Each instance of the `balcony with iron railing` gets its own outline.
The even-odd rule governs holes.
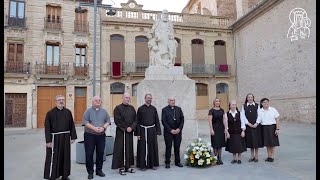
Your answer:
[[[75,19],[74,24],[74,32],[77,33],[82,33],[86,34],[89,33],[89,22],[85,21],[76,21]]]
[[[122,68],[123,66],[123,73],[128,74],[142,74],[144,75],[146,68],[150,67],[149,66],[149,63],[142,63],[128,62],[124,62]]]
[[[30,62],[10,62],[6,61],[8,62],[4,62],[4,73],[12,73],[25,74],[29,74],[30,72]]]
[[[54,63],[40,62],[36,62],[35,67],[34,65],[35,73],[35,77],[36,75],[37,79],[44,78],[62,78],[66,80],[69,76],[69,63]]]
[[[6,23],[5,23],[7,27],[14,28],[24,29],[26,26],[26,18],[24,17],[14,17],[6,15]]]
[[[62,19],[58,18],[50,18],[44,17],[44,28],[45,30],[56,31],[61,31],[62,29]]]
[[[31,73],[30,72],[30,62],[10,62],[6,61],[8,62],[4,62],[4,77],[8,77],[23,78],[28,79]]]
[[[184,74],[190,76],[220,76],[230,76],[231,74],[231,66],[227,64],[218,65],[212,64],[181,64],[182,67],[183,65],[184,70]],[[129,62],[128,62],[121,63],[121,66],[116,66],[109,63],[107,63],[107,74],[111,74],[112,75],[114,71],[121,72],[122,75],[127,74],[132,75],[143,76],[147,67],[149,67],[149,63],[141,63]],[[114,69],[117,68],[121,68],[121,70],[119,69]]]
[[[82,78],[85,79],[89,77],[89,64],[82,64],[74,63],[73,65],[74,73],[73,71],[73,76],[77,78],[78,79]]]
[[[186,27],[190,27],[215,28],[228,28],[229,23],[230,19],[228,17],[218,16],[205,15],[195,14],[180,13],[168,12],[168,18],[176,25],[182,25]],[[116,8],[111,8],[116,11],[116,15],[110,15],[102,16],[102,22],[113,22],[117,23],[121,22],[128,23],[135,23],[152,24],[155,20],[160,19],[161,15],[161,11],[137,10],[139,9],[132,10],[128,9]]]
[[[187,75],[197,75],[204,76],[218,76],[223,75],[221,76],[227,75],[228,77],[231,73],[230,65],[224,64],[224,65],[206,64],[182,64],[182,65],[184,68],[184,73]]]

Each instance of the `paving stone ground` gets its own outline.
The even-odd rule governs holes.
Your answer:
[[[94,179],[104,179],[121,180],[128,179],[139,180],[143,179],[162,180],[166,179],[185,180],[201,178],[201,180],[223,179],[234,180],[265,180],[269,179],[278,180],[316,180],[316,125],[290,122],[282,122],[280,136],[279,135],[280,146],[276,148],[274,163],[265,162],[266,154],[266,147],[259,150],[259,163],[249,162],[250,154],[250,149],[242,155],[242,164],[231,164],[232,155],[223,149],[222,156],[225,165],[211,167],[202,169],[186,167],[180,168],[173,165],[167,170],[162,164],[158,170],[150,170],[144,171],[136,170],[136,173],[123,176],[119,175],[117,170],[111,170],[112,155],[107,156],[103,169],[107,177],[99,177],[95,176]],[[5,129],[4,134],[4,180],[39,180],[43,179],[43,171],[45,156],[45,146],[44,129],[33,129],[29,130],[17,129]],[[75,144],[72,144],[72,154],[71,175],[68,177],[73,180],[83,180],[87,179],[87,173],[84,164],[78,164],[75,162],[76,154]],[[207,141],[211,140],[210,139],[207,121],[199,121],[199,137]],[[77,127],[77,133],[79,138],[77,142],[83,140],[83,127]],[[183,158],[183,151],[181,155]]]

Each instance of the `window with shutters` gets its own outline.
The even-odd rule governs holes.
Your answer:
[[[75,32],[77,32],[88,33],[89,29],[89,22],[87,20],[87,10],[84,10],[84,12],[80,13],[81,12],[77,13],[76,11],[75,18],[74,27]]]
[[[9,43],[8,46],[7,61],[5,64],[5,72],[8,73],[22,73],[24,68],[23,69],[24,62],[23,64],[24,58],[24,48],[23,44],[11,43]]]
[[[61,7],[59,6],[55,6],[47,5],[46,8],[45,26],[45,29],[52,30],[61,30],[62,28],[61,10]]]
[[[218,40],[214,42],[215,61],[215,64],[218,65],[226,65],[227,63],[227,59],[226,46],[226,42],[222,40]]]
[[[200,83],[196,83],[196,95],[199,96],[208,96],[208,85]]]
[[[23,44],[21,44],[9,43],[8,46],[8,57],[7,61],[12,63],[19,62],[23,62],[23,52],[24,54],[23,50],[24,50]]]

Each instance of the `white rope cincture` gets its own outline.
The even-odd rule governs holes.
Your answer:
[[[63,134],[70,133],[70,131],[62,131],[64,132],[51,133],[52,135],[52,150],[51,157],[50,170],[49,175],[50,173],[50,179],[52,175],[52,168],[53,162],[54,148],[54,136],[59,134]]]
[[[151,126],[147,126],[139,125],[145,129],[145,142],[146,140],[145,149],[146,147],[145,160],[146,165],[147,167],[147,162],[148,148],[148,144],[147,137],[148,137],[147,133],[148,135],[147,130],[149,128],[155,127],[155,124]]]

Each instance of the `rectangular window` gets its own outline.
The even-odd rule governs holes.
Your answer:
[[[10,0],[10,9],[9,16],[11,17],[20,18],[24,18],[24,10],[25,2],[17,0]]]
[[[76,13],[75,16],[75,25],[74,29],[75,27],[75,32],[82,32],[87,33],[89,28],[87,18],[87,10],[83,10],[85,11],[81,13]]]
[[[60,56],[60,49],[59,45],[47,44],[47,65],[50,66],[58,66],[60,61],[59,62]]]
[[[47,16],[46,14],[47,18],[47,22],[49,22],[60,23],[61,13],[61,7],[57,6],[53,6],[47,5],[46,9],[47,11],[46,10]]]
[[[7,58],[9,59],[6,59],[10,62],[23,62],[23,56],[24,52],[23,51],[24,49],[23,44],[9,43],[8,46],[8,54]]]
[[[86,63],[86,47],[84,46],[76,46],[76,66],[79,67],[79,66],[83,67]]]
[[[7,18],[7,23],[8,27],[13,27],[24,28],[25,26],[25,6],[25,2],[21,0],[10,0],[9,3],[9,15]]]

